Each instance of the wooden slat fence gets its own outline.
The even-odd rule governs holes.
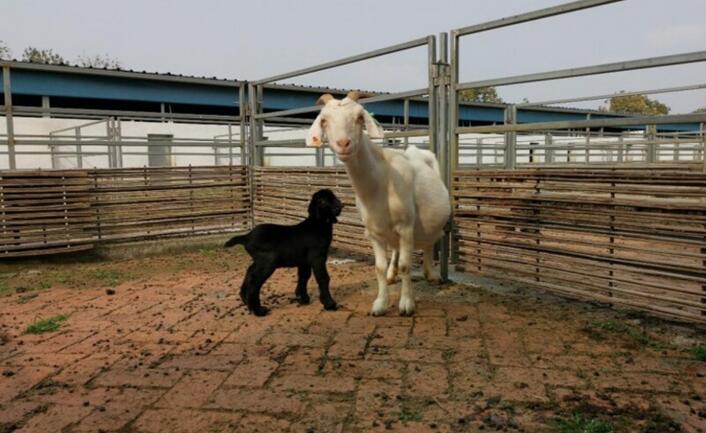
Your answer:
[[[90,234],[91,212],[89,208],[90,186],[90,178],[86,170],[73,170],[71,171],[22,171],[0,172],[0,222],[2,226],[0,241],[0,257],[19,257],[82,250],[93,248]]]
[[[51,254],[89,248],[101,242],[122,241],[171,236],[246,230],[250,225],[250,192],[246,167],[240,166],[209,166],[205,167],[184,167],[47,171],[16,171],[0,172],[0,205],[3,232],[0,242],[0,257],[10,257]]]
[[[462,170],[455,173],[452,186],[458,235],[458,268],[470,273],[524,283],[564,295],[649,311],[668,318],[706,323],[706,173],[700,170],[622,169],[602,169],[583,168],[485,171]]]
[[[307,208],[313,193],[322,188],[330,188],[345,205],[338,222],[334,227],[334,236],[333,247],[368,255],[372,253],[372,247],[364,235],[364,228],[355,205],[355,196],[347,175],[343,168],[283,167],[256,167],[254,171],[254,196],[253,209],[256,224],[267,222],[286,224],[298,223],[307,216]]]

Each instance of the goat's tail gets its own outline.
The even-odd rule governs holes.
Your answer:
[[[236,245],[244,244],[247,240],[249,234],[244,234],[246,235],[241,235],[235,236],[230,239],[224,244],[224,248],[228,248],[232,247]]]

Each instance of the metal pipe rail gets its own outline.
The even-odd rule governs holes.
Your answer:
[[[470,133],[500,133],[511,132],[544,131],[550,129],[570,129],[589,128],[633,126],[690,123],[699,123],[706,122],[706,113],[697,113],[693,114],[652,116],[624,118],[598,119],[569,121],[545,122],[518,124],[496,125],[461,127],[454,128],[457,134]]]
[[[377,95],[361,99],[357,102],[363,105],[370,103],[381,102],[409,98],[411,97],[427,95],[429,91],[428,87],[414,90],[396,93]],[[315,105],[312,106],[286,110],[264,113],[255,114],[253,117],[258,120],[276,117],[282,117],[319,111],[322,107]]]
[[[582,0],[576,1],[512,16],[452,30],[452,38],[483,32],[532,21],[564,14],[583,10],[618,2],[624,0]]]
[[[697,84],[692,85],[653,89],[638,91],[618,92],[607,94],[568,98],[531,102],[524,102],[515,104],[516,107],[529,107],[541,105],[552,105],[573,102],[581,102],[610,99],[616,97],[642,95],[648,95],[680,92],[693,90],[706,89],[706,84]]]
[[[527,74],[462,83],[456,85],[456,91],[483,87],[511,85],[577,77],[635,70],[700,62],[706,61],[706,50],[665,56],[645,58],[628,61],[608,63],[604,64]]]
[[[414,40],[351,56],[309,67],[250,82],[256,86],[312,73],[369,59],[410,49],[429,44],[428,37],[423,37]]]

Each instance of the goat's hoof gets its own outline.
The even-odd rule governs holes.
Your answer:
[[[310,303],[310,297],[308,296],[297,296],[296,298],[296,302],[300,305],[309,305]]]
[[[386,299],[376,299],[373,304],[371,311],[371,315],[376,316],[384,315],[386,312],[388,307],[388,303]]]
[[[410,316],[414,314],[415,310],[415,301],[411,298],[401,298],[399,304],[399,312],[401,316]]]
[[[252,309],[251,312],[256,316],[260,317],[265,316],[270,313],[270,309],[268,308],[263,306],[259,306]]]
[[[431,272],[433,273],[425,274],[425,280],[431,284],[441,284],[443,281],[439,273],[435,272]]]
[[[324,302],[323,305],[325,310],[330,311],[334,311],[338,309],[338,306],[335,301],[331,300],[330,302]]]

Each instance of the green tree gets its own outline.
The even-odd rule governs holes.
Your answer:
[[[11,53],[4,41],[0,40],[0,60],[9,60],[11,57]]]
[[[662,103],[655,99],[651,99],[644,95],[628,95],[624,96],[615,96],[609,99],[609,111],[614,112],[621,112],[634,114],[651,115],[664,115],[669,113],[670,109],[666,104]]]
[[[459,92],[460,98],[463,101],[475,102],[498,103],[502,103],[504,102],[500,96],[498,96],[496,89],[493,87],[487,86],[489,87],[483,87],[463,90]]]
[[[706,113],[706,106],[698,108],[697,109],[692,112],[694,113]]]
[[[98,55],[91,56],[83,55],[78,57],[77,62],[80,66],[85,67],[99,68],[118,69],[122,66],[119,60],[110,56],[106,54],[102,55]]]
[[[49,64],[62,64],[66,63],[63,57],[50,49],[39,49],[31,46],[26,48],[25,49],[22,56],[22,60],[27,62]]]

